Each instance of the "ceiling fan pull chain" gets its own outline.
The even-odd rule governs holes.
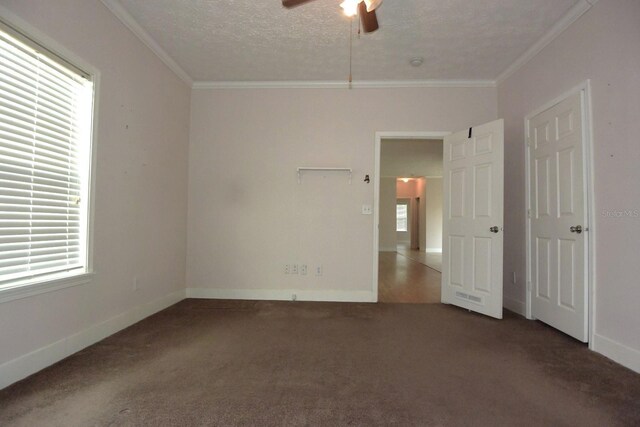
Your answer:
[[[350,20],[349,39],[349,77],[348,81],[350,90],[352,87],[352,55],[353,33],[353,19]]]

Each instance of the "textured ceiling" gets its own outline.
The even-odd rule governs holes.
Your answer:
[[[279,0],[119,0],[121,4],[145,31],[196,81],[279,81],[302,80],[344,80],[349,73],[349,20],[340,13],[339,0],[318,0],[293,9],[284,9]],[[493,80],[548,31],[578,0],[385,0],[377,13],[381,28],[377,32],[360,36],[353,44],[353,77],[357,80]],[[424,64],[418,68],[409,66],[409,59],[416,56],[424,57]]]

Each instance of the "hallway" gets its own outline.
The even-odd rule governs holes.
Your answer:
[[[413,260],[421,263],[438,271],[438,272],[442,272],[442,252],[426,252],[418,250],[411,249],[405,245],[398,244],[397,252],[406,257]]]
[[[398,252],[379,252],[378,301],[382,303],[439,303],[441,296],[441,273]]]

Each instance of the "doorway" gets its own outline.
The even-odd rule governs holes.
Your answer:
[[[376,201],[374,236],[375,243],[374,260],[374,286],[379,302],[412,303],[439,303],[441,298],[442,204],[442,180],[443,138],[447,132],[419,133],[378,133],[376,140],[376,172],[374,181]]]

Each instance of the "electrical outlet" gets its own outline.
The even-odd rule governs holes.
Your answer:
[[[297,264],[293,264],[291,267],[291,273],[294,274],[298,274],[298,266]]]
[[[287,274],[291,274],[291,267],[288,263],[286,266],[285,264],[284,273]]]
[[[318,265],[317,267],[316,265],[315,275],[318,276],[322,276],[323,272],[323,268],[322,265]]]
[[[302,264],[301,266],[300,264],[300,274],[303,275],[307,275],[307,266],[306,264]]]

